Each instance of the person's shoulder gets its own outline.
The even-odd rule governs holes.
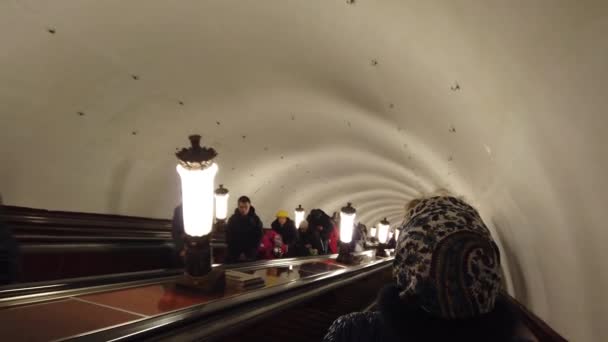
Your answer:
[[[237,219],[238,219],[238,215],[237,213],[233,213],[228,219],[228,223],[232,223],[233,222]]]
[[[373,311],[369,311],[367,312],[355,312],[341,316],[336,320],[342,320],[346,322],[351,322],[352,324],[365,323],[369,323],[371,324],[375,322],[380,319],[380,313]]]
[[[290,219],[287,222],[288,228],[293,230],[297,230],[297,228],[295,224],[295,221],[294,221]]]
[[[380,331],[380,314],[377,312],[356,312],[341,316],[333,322],[326,335],[323,341],[330,342],[355,341],[370,341],[381,340]]]

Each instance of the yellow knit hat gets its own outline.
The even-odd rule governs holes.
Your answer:
[[[276,215],[277,218],[283,217],[285,218],[289,218],[289,215],[287,211],[283,210],[279,210]]]

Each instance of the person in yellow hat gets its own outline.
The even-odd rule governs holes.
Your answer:
[[[297,230],[294,221],[289,218],[289,213],[284,210],[279,210],[276,215],[276,220],[272,222],[271,226],[272,230],[281,235],[283,243],[286,245],[287,249],[285,256],[290,257],[295,256],[295,246],[297,238]]]

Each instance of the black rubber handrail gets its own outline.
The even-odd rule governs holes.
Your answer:
[[[85,251],[88,252],[106,252],[140,250],[158,250],[160,246],[170,250],[174,248],[173,242],[159,241],[161,242],[155,241],[152,243],[145,241],[132,241],[110,242],[104,242],[94,241],[88,242],[84,241],[78,242],[47,242],[40,243],[30,243],[20,245],[20,251],[27,253],[68,253]],[[217,245],[216,243],[212,243],[212,247]]]
[[[19,241],[69,239],[73,240],[78,238],[97,239],[101,236],[106,239],[118,238],[120,237],[134,240],[139,239],[146,239],[171,240],[171,221],[167,219],[160,219],[102,214],[94,214],[74,212],[51,211],[47,210],[10,206],[3,206],[0,212],[0,219],[8,225]]]
[[[3,302],[11,301],[23,296],[36,294],[42,296],[63,291],[81,289],[110,284],[119,284],[146,279],[154,279],[173,276],[183,273],[183,269],[160,269],[158,270],[152,270],[86,277],[73,278],[54,281],[24,283],[13,285],[0,287],[0,308]]]

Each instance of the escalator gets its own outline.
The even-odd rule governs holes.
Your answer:
[[[315,341],[321,339],[332,322],[341,315],[373,307],[373,302],[380,288],[391,281],[392,258],[379,258],[369,251],[361,254],[363,259],[361,263],[349,266],[336,263],[335,256],[282,259],[221,266],[226,269],[259,275],[264,279],[264,287],[242,291],[227,289],[219,293],[208,294],[175,285],[182,277],[181,270],[161,270],[30,284],[20,287],[0,287],[0,335],[6,341],[149,341],[218,341],[266,340]],[[506,302],[518,324],[517,335],[523,341],[567,341],[548,325],[507,294],[503,292],[499,299]]]
[[[207,294],[175,285],[182,276],[176,270],[172,270],[96,278],[83,278],[65,282],[47,283],[38,287],[6,288],[0,291],[0,317],[1,335],[11,341],[81,340],[86,341],[130,340],[187,340],[240,339],[239,335],[262,330],[262,321],[282,313],[288,316],[290,308],[299,307],[298,311],[310,316],[308,330],[320,333],[340,314],[360,309],[372,302],[379,287],[390,280],[390,267],[392,258],[376,258],[373,252],[361,253],[362,260],[359,264],[347,266],[336,263],[335,256],[283,259],[228,266],[227,268],[258,275],[264,279],[265,285],[259,289],[241,291],[227,288],[221,293]],[[330,311],[321,314],[320,301],[326,302]]]
[[[349,266],[336,264],[335,256],[295,258],[220,266],[224,268],[256,273],[266,279],[264,288],[240,292],[228,291],[209,295],[176,286],[183,272],[174,261],[169,221],[123,216],[58,212],[7,206],[2,218],[11,228],[21,246],[22,272],[19,284],[0,287],[0,336],[7,341],[81,340],[86,341],[131,340],[217,340],[236,341],[252,339],[307,341],[320,340],[333,320],[343,314],[362,310],[372,303],[379,289],[391,280],[390,270],[391,258],[376,258],[373,252],[366,252],[367,259],[359,265]],[[520,324],[518,334],[530,341],[566,341],[559,334],[512,297],[503,292],[501,299],[507,302]],[[219,255],[225,244],[219,239],[211,243]]]

